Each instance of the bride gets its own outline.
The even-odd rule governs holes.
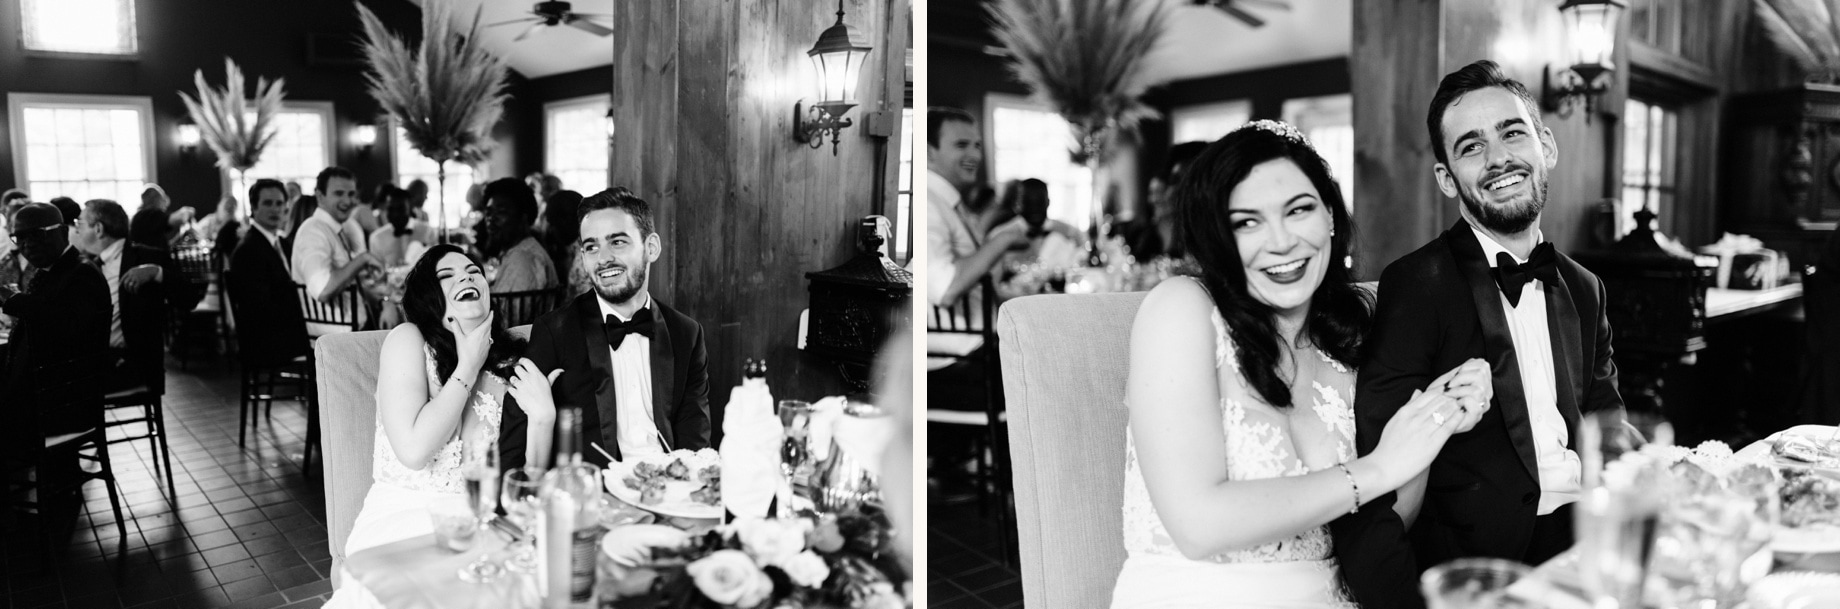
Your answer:
[[[489,288],[481,266],[456,246],[445,244],[428,249],[406,277],[403,306],[409,323],[395,327],[384,341],[378,369],[376,441],[373,456],[373,483],[344,548],[347,556],[369,548],[433,532],[426,506],[434,500],[465,496],[461,467],[463,451],[496,449],[502,398],[509,392],[529,418],[526,463],[541,463],[547,457],[555,413],[549,385],[557,371],[547,378],[527,359],[519,357],[526,344],[494,324]],[[327,607],[381,606],[348,572]]]
[[[1200,277],[1166,280],[1146,296],[1133,323],[1126,402],[1129,411],[1123,533],[1128,556],[1114,590],[1113,607],[1354,607],[1340,582],[1326,524],[1401,486],[1425,470],[1451,434],[1466,431],[1480,418],[1492,392],[1487,363],[1473,359],[1439,377],[1391,418],[1375,451],[1356,458],[1352,402],[1361,342],[1371,319],[1371,294],[1351,283],[1346,265],[1352,226],[1338,187],[1321,157],[1293,126],[1259,120],[1210,145],[1194,162],[1177,195],[1182,241],[1202,270]],[[1402,503],[1395,506],[1409,521],[1416,507]]]

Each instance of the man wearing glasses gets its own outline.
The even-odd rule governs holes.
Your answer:
[[[23,291],[15,284],[0,285],[0,310],[17,319],[6,346],[7,359],[3,378],[10,413],[36,413],[37,425],[22,425],[18,429],[47,436],[81,431],[95,424],[96,412],[38,411],[34,401],[33,367],[67,361],[79,356],[104,352],[108,348],[111,311],[109,288],[99,269],[83,262],[77,250],[69,244],[69,233],[61,213],[49,203],[30,203],[15,214],[11,240],[37,272]],[[31,442],[29,434],[8,434]]]

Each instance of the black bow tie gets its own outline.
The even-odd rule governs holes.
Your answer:
[[[1555,254],[1550,242],[1543,242],[1534,248],[1525,264],[1517,264],[1508,252],[1498,252],[1497,257],[1497,266],[1494,270],[1494,278],[1499,287],[1512,306],[1517,306],[1524,285],[1535,278],[1551,284],[1558,280],[1555,262]]]
[[[621,345],[628,334],[636,334],[651,338],[655,325],[650,308],[639,310],[630,321],[621,322],[617,317],[610,315],[605,316],[603,329],[606,340],[610,347],[617,350]]]

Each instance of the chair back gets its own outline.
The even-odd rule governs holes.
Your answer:
[[[995,320],[996,300],[992,279],[986,275],[975,288],[959,298],[956,302],[944,305],[933,305],[930,311],[926,336],[929,371],[937,370],[978,353],[986,346],[997,343],[996,327],[986,320]],[[991,353],[987,349],[981,353]]]
[[[309,336],[316,338],[329,334],[352,332],[359,330],[362,320],[360,310],[361,300],[355,288],[348,288],[339,292],[328,301],[321,301],[302,284],[295,283],[296,291]]]
[[[1124,405],[1131,327],[1144,293],[1029,296],[1006,302],[997,323],[1008,416],[1024,602],[1033,607],[1108,608],[1117,576],[1126,556],[1122,543],[1122,495],[1124,479],[1127,411]]]
[[[564,287],[547,289],[501,293],[494,293],[491,297],[491,307],[498,319],[508,327],[533,324],[538,317],[551,311],[561,305],[564,297]]]
[[[180,277],[173,281],[168,281],[169,304],[172,309],[181,314],[191,311],[206,295],[214,274],[222,268],[213,263],[210,250],[194,245],[172,249],[170,254]]]
[[[323,480],[327,514],[328,550],[332,557],[332,587],[340,586],[340,571],[346,556],[345,545],[373,482],[373,449],[377,422],[376,389],[381,348],[390,331],[379,330],[328,335],[315,342],[315,363],[324,455]],[[514,336],[527,337],[530,329],[527,325],[509,329]]]
[[[33,397],[35,414],[55,416],[69,428],[55,431],[72,431],[77,423],[89,427],[100,427],[104,419],[102,400],[105,374],[108,368],[107,353],[91,353],[61,361],[37,363],[33,368]]]

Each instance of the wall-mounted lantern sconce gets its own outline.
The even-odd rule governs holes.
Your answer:
[[[375,125],[358,125],[353,128],[350,136],[353,145],[357,147],[360,153],[367,155],[375,143],[377,138],[377,129]]]
[[[839,0],[836,23],[821,34],[819,40],[808,53],[814,65],[821,89],[817,100],[807,109],[802,101],[795,105],[795,140],[807,143],[814,149],[821,148],[824,137],[828,132],[836,156],[841,131],[854,123],[842,116],[856,105],[855,90],[861,67],[872,47],[844,23],[843,1]]]
[[[1567,0],[1559,8],[1564,19],[1569,39],[1566,55],[1569,65],[1556,69],[1549,65],[1544,76],[1543,102],[1547,109],[1565,118],[1578,106],[1584,106],[1587,121],[1595,109],[1597,100],[1609,89],[1615,69],[1613,58],[1619,17],[1627,5],[1626,0]]]
[[[175,137],[181,154],[188,154],[195,149],[201,141],[201,134],[197,125],[188,121],[179,123],[176,130]]]
[[[613,107],[609,107],[605,115],[604,122],[605,133],[610,147],[613,143],[616,130],[616,126]]]

